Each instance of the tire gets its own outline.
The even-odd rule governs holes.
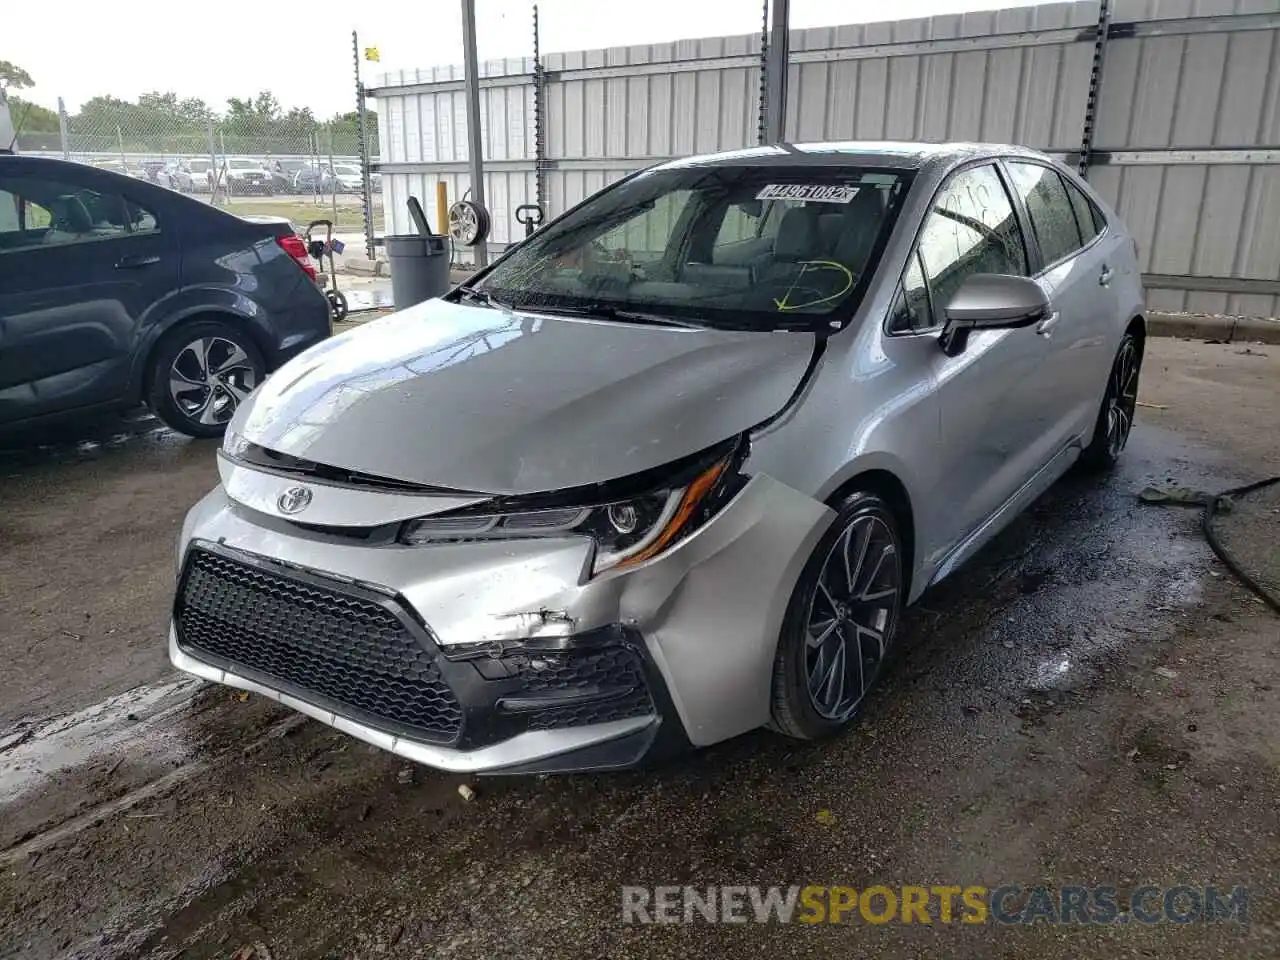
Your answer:
[[[229,323],[216,320],[200,320],[181,325],[165,335],[154,352],[148,372],[148,406],[170,428],[193,437],[210,438],[221,436],[238,406],[265,378],[266,369],[261,353],[246,332]]]
[[[332,318],[335,323],[344,321],[348,314],[348,303],[346,297],[342,292],[335,290],[329,290],[324,294],[329,302]]]
[[[1131,332],[1126,332],[1114,359],[1098,414],[1092,440],[1079,457],[1079,463],[1085,470],[1105,470],[1114,466],[1127,443],[1134,419],[1141,366],[1143,357],[1142,342]]]
[[[898,522],[888,504],[874,492],[858,491],[841,503],[836,519],[818,543],[803,570],[788,605],[772,672],[772,728],[796,739],[814,740],[840,733],[856,720],[889,652],[905,598],[904,554]],[[845,564],[854,569],[851,585]],[[858,655],[857,661],[848,658],[851,651]]]

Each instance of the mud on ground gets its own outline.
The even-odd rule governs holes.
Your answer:
[[[39,450],[0,453],[0,957],[230,957],[258,942],[274,957],[741,957],[746,949],[770,956],[908,957],[1275,956],[1280,938],[1280,759],[1275,720],[1280,703],[1280,621],[1233,581],[1201,540],[1194,511],[1140,506],[1133,495],[1145,485],[1175,482],[1211,491],[1280,471],[1280,348],[1154,340],[1148,348],[1139,425],[1121,468],[1109,478],[1067,477],[956,577],[926,595],[907,617],[895,665],[855,732],[832,742],[804,746],[761,732],[655,769],[613,776],[469,780],[475,800],[458,796],[461,779],[418,769],[260,699],[178,678],[163,655],[174,540],[183,510],[215,482],[212,445],[177,440],[143,419]],[[620,884],[1115,884],[1122,892],[1146,882],[1250,886],[1249,923],[1093,927],[903,926],[629,926],[619,923]],[[1273,489],[1223,520],[1223,540],[1270,578],[1280,574],[1280,497]]]

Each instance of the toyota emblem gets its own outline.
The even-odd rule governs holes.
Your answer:
[[[308,488],[301,486],[295,486],[287,489],[280,495],[277,501],[277,506],[281,513],[288,515],[299,513],[311,503],[312,493]]]

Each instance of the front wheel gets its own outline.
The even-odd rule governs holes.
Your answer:
[[[153,412],[170,428],[191,436],[206,438],[221,436],[238,407],[265,378],[265,364],[257,347],[245,332],[223,321],[205,320],[183,325],[167,334],[155,350],[150,371],[148,402]]]
[[[887,502],[872,492],[859,491],[844,501],[832,526],[824,534],[802,572],[787,608],[773,671],[772,726],[780,732],[799,739],[816,739],[837,733],[853,723],[882,668],[905,599],[904,556],[897,521]]]
[[[1135,417],[1142,355],[1141,341],[1131,332],[1126,332],[1114,360],[1097,418],[1092,441],[1081,454],[1080,463],[1087,469],[1107,469],[1116,463],[1128,440]]]

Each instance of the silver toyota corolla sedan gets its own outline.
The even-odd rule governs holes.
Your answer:
[[[1077,461],[1106,467],[1122,452],[1132,423],[1144,341],[1143,296],[1134,243],[1115,213],[1080,178],[1042,154],[1004,145],[794,144],[678,160],[623,178],[563,215],[451,293],[324,342],[282,367],[239,409],[218,456],[221,484],[190,511],[181,535],[169,654],[183,671],[265,695],[408,759],[447,770],[513,773],[617,768],[680,746],[711,744],[764,725],[800,739],[828,736],[852,722],[883,665],[903,606],[951,572]]]

